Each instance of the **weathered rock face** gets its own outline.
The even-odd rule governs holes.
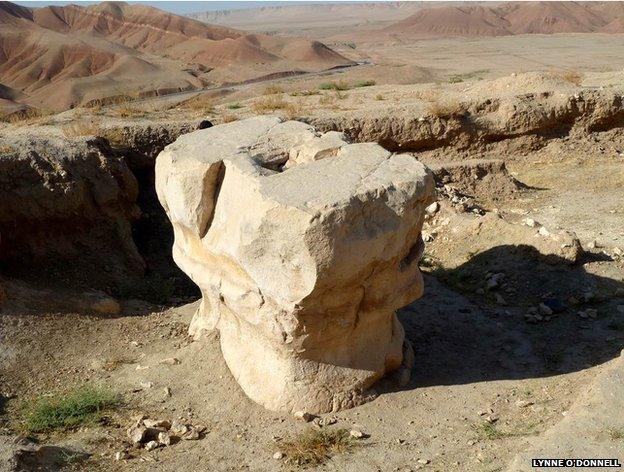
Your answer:
[[[158,156],[156,166],[156,185],[158,196],[175,228],[174,260],[200,287],[204,298],[189,330],[197,337],[205,330],[219,329],[223,356],[242,389],[253,399],[271,410],[321,412],[334,411],[361,403],[372,383],[401,365],[404,333],[394,311],[423,295],[423,280],[417,264],[424,247],[420,235],[424,211],[433,196],[433,179],[425,167],[411,156],[389,153],[376,144],[349,144],[337,135],[318,135],[311,126],[298,122],[282,122],[276,117],[257,117],[190,133],[179,138]]]

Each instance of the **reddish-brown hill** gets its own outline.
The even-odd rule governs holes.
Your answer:
[[[295,69],[318,70],[351,63],[347,59],[319,43],[300,38],[274,37],[257,34],[249,34],[228,28],[209,25],[143,5],[130,5],[120,2],[106,2],[87,7],[72,5],[29,9],[7,2],[0,2],[0,75],[4,84],[24,93],[23,101],[31,105],[59,110],[96,98],[130,93],[168,91],[201,87],[219,81],[231,67],[240,81],[262,75]]]
[[[426,36],[492,36],[509,34],[507,21],[499,15],[496,9],[482,6],[452,7],[451,6],[424,9],[405,19],[386,28],[386,31]]]
[[[420,37],[480,36],[524,34],[585,33],[591,32],[623,33],[624,13],[624,2],[603,2],[589,3],[567,2],[511,2],[495,6],[458,6],[434,7],[423,9],[399,22],[386,27],[384,31],[395,36]]]

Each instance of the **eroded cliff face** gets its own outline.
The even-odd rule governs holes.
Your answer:
[[[115,125],[101,131],[104,137],[65,137],[56,129],[40,128],[0,131],[0,262],[3,275],[52,282],[60,282],[84,289],[93,288],[127,296],[147,298],[151,295],[136,285],[158,267],[160,281],[171,275],[173,263],[166,260],[173,240],[172,231],[156,199],[154,184],[154,157],[168,144],[181,134],[197,129],[197,122],[178,122],[169,124]]]
[[[223,356],[240,385],[252,399],[272,410],[326,412],[354,406],[368,398],[367,389],[385,374],[401,367],[404,333],[394,311],[423,295],[423,281],[418,264],[424,246],[420,235],[425,207],[432,201],[434,184],[432,174],[411,155],[393,154],[374,144],[349,144],[337,134],[321,135],[308,125],[298,122],[283,122],[277,117],[257,117],[184,135],[168,147],[156,159],[156,189],[175,230],[174,259],[202,290],[203,300],[189,330],[196,337],[204,331],[219,329]]]

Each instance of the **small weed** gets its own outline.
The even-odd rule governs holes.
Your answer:
[[[99,419],[103,411],[112,408],[118,404],[118,396],[107,389],[98,387],[86,386],[62,395],[58,395],[51,398],[41,398],[35,401],[26,416],[26,428],[28,432],[33,433],[71,429],[80,425],[92,423]]]
[[[501,431],[494,423],[485,422],[480,424],[471,426],[476,433],[479,440],[495,440],[508,438],[528,436],[536,434],[535,429],[536,424],[529,425],[525,428],[512,431]]]
[[[464,80],[461,76],[457,75],[456,75],[449,77],[449,78],[448,82],[452,84],[459,83],[463,82]]]
[[[295,91],[290,93],[290,96],[294,97],[301,96],[311,96],[318,95],[321,93],[317,90],[304,90],[300,91]]]
[[[354,84],[354,87],[358,88],[363,87],[367,87],[376,85],[376,81],[372,80],[361,80],[363,81],[359,81]]]
[[[619,429],[613,428],[608,430],[608,433],[611,440],[624,440],[624,429]]]
[[[381,101],[385,100],[385,97],[381,94],[377,94],[374,98],[376,99],[374,100]]]
[[[264,89],[263,94],[264,95],[269,95],[280,94],[284,92],[283,88],[280,87],[276,85],[269,85]]]
[[[348,430],[344,429],[340,429],[330,430],[322,429],[320,430],[309,430],[290,440],[283,443],[280,448],[281,452],[286,456],[288,462],[298,465],[307,466],[320,465],[335,454],[350,452],[356,445],[355,441],[350,435]]]
[[[345,81],[342,80],[337,82],[333,82],[321,83],[318,88],[321,90],[331,90],[342,91],[349,90],[349,84]]]
[[[236,110],[244,107],[241,104],[237,102],[236,103],[232,103],[227,105],[227,108],[231,110]]]

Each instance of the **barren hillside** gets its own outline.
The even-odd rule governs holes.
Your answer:
[[[36,107],[60,110],[98,98],[130,94],[146,93],[155,94],[202,87],[225,81],[240,81],[268,74],[296,70],[311,71],[349,64],[348,60],[318,42],[295,38],[274,38],[263,35],[245,33],[227,28],[209,25],[147,6],[107,2],[87,7],[72,5],[61,7],[54,6],[31,9],[4,2],[0,6],[0,73],[3,85],[23,93],[20,98],[2,96],[3,100],[18,101]]]

